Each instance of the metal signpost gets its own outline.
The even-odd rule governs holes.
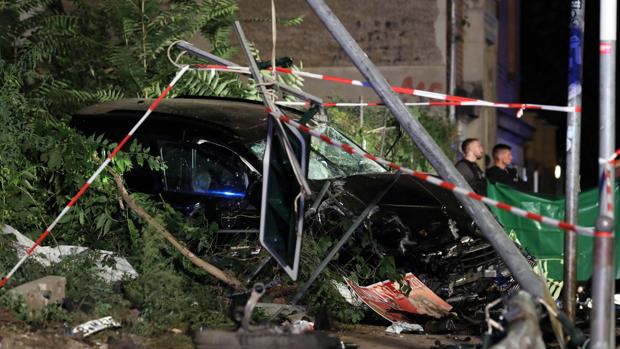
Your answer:
[[[566,149],[566,207],[565,220],[572,224],[578,224],[578,199],[580,191],[580,156],[581,134],[581,112],[570,112],[568,115]],[[583,58],[583,41],[585,0],[571,1],[569,52],[569,67],[568,106],[581,107]],[[564,235],[564,277],[563,310],[571,320],[575,321],[576,304],[577,244],[577,234],[571,231],[567,231]]]
[[[307,2],[324,24],[328,30],[344,50],[404,129],[410,136],[441,177],[459,186],[471,189],[467,183],[454,166],[427,132],[409,112],[402,102],[394,93],[385,79],[352,37],[336,16],[331,11],[323,0],[307,0]],[[535,296],[541,298],[545,297],[545,284],[532,270],[529,264],[519,250],[507,235],[486,206],[464,195],[456,194],[465,209],[479,227],[482,233],[501,257],[523,289]]]
[[[457,0],[452,0],[449,2],[450,6],[450,48],[449,89],[449,94],[454,95],[456,90],[456,62],[457,28]],[[448,107],[449,113],[449,120],[452,124],[456,122],[456,108],[453,104]]]
[[[614,247],[614,166],[609,160],[614,151],[615,141],[615,81],[616,59],[616,19],[617,4],[616,0],[600,0],[600,36],[599,51],[600,55],[599,92],[599,156],[600,166],[599,175],[601,180],[599,205],[600,215],[597,224],[594,243],[592,293],[593,304],[591,326],[591,349],[603,349],[615,348],[615,308],[613,296],[615,286]]]
[[[298,272],[303,224],[303,211],[305,196],[312,193],[306,178],[306,170],[307,158],[301,165],[295,156],[295,150],[288,138],[286,131],[278,118],[282,114],[275,102],[276,96],[271,96],[251,51],[240,22],[236,21],[234,27],[250,69],[252,76],[256,83],[262,99],[265,106],[274,117],[269,121],[273,123],[275,132],[280,138],[292,170],[300,186],[300,193],[294,200],[295,211],[299,217],[296,222],[296,228],[293,259],[287,261],[278,253],[274,247],[267,243],[267,232],[274,233],[275,226],[267,227],[267,210],[269,206],[267,200],[268,191],[270,181],[268,172],[269,160],[268,156],[270,149],[271,137],[268,137],[265,153],[263,174],[266,178],[263,182],[263,188],[261,210],[261,230],[259,235],[261,243],[274,257],[292,279],[296,280]],[[292,131],[303,145],[303,138],[297,130]],[[306,151],[302,146],[301,153],[302,159]]]

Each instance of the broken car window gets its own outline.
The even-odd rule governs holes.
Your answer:
[[[160,154],[167,167],[164,171],[163,182],[164,190],[174,192],[231,198],[244,198],[249,182],[249,178],[245,166],[236,155],[221,147],[211,144],[205,144],[197,146],[175,143],[163,143],[160,149]]]
[[[310,160],[309,179],[323,179],[355,175],[360,174],[377,173],[385,172],[386,170],[375,162],[365,158],[355,155],[348,154],[339,149],[329,145],[318,139],[313,137],[311,145],[312,150]],[[360,150],[362,149],[341,133],[332,127],[327,125],[319,125],[316,129],[327,136],[338,141],[349,144],[352,148]],[[314,160],[330,171],[329,174],[325,172],[314,173],[315,178],[312,177],[313,164],[313,154]]]
[[[312,137],[309,163],[308,178],[315,180],[344,177],[360,174],[377,173],[385,172],[385,169],[371,160],[354,155],[347,154],[341,150],[326,144],[320,140]],[[331,126],[325,125],[319,125],[316,130],[338,141],[345,142],[355,149],[362,149],[345,136]],[[262,140],[250,146],[250,149],[262,160],[265,148],[265,141]]]

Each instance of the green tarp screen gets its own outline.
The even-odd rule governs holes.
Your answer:
[[[505,227],[507,232],[531,254],[539,260],[548,278],[559,281],[563,279],[563,231],[532,220],[520,217],[494,207],[490,208],[497,216],[500,223]],[[565,214],[565,198],[544,196],[532,193],[520,192],[502,184],[494,184],[488,183],[488,196],[492,198],[520,208],[554,218],[564,220]],[[578,223],[583,226],[594,227],[598,214],[598,189],[593,189],[582,192],[579,197],[579,204]],[[593,238],[579,235],[578,240],[578,259],[577,280],[586,280],[590,278],[592,273],[592,258]],[[620,252],[620,239],[616,239],[616,279],[620,279]],[[620,203],[617,186],[615,197],[615,216],[620,217]],[[616,225],[616,237],[618,232],[618,225]]]

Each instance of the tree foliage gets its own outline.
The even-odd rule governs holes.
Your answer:
[[[237,7],[235,0],[203,0],[199,1],[165,0],[109,0],[97,2],[78,0],[65,2],[46,0],[22,0],[0,4],[0,18],[7,19],[0,22],[0,52],[7,63],[19,66],[25,75],[23,90],[29,96],[36,97],[50,110],[56,112],[69,112],[85,104],[117,99],[123,97],[153,97],[158,95],[177,68],[169,62],[166,51],[171,44],[178,40],[187,40],[198,35],[205,37],[211,45],[211,51],[226,57],[232,52],[227,40]],[[174,93],[192,95],[244,96],[245,90],[238,78],[229,74],[224,78],[200,73],[190,73],[189,77],[176,87]]]
[[[0,2],[0,121],[4,125],[0,137],[0,224],[10,224],[34,240],[40,235],[116,145],[100,136],[85,137],[67,125],[71,113],[89,104],[127,97],[153,97],[159,95],[177,69],[168,59],[165,51],[172,42],[201,35],[208,40],[212,51],[225,56],[231,53],[227,38],[237,9],[236,0],[175,1],[171,0],[115,0],[99,1],[18,0]],[[139,307],[146,321],[143,330],[163,329],[178,323],[213,323],[225,321],[221,289],[213,288],[218,282],[185,261],[176,251],[164,243],[136,216],[121,205],[110,173],[105,171],[57,226],[43,244],[69,244],[113,251],[128,258],[139,274],[138,279],[125,283],[123,298],[107,284],[93,274],[95,260],[82,255],[46,269],[29,260],[10,282],[15,284],[52,273],[68,277],[68,297],[80,304],[98,302],[98,314],[130,299],[131,306]],[[186,219],[158,198],[138,194],[136,200],[152,214],[174,230],[178,238],[194,248],[196,255],[203,256],[210,252],[215,227],[209,222]],[[174,95],[253,96],[255,89],[244,85],[236,75],[191,72],[175,87]],[[149,150],[134,142],[126,145],[110,166],[112,171],[123,174],[137,164],[159,170],[165,166],[159,158],[149,155]],[[11,239],[0,234],[0,272],[3,276],[17,262]],[[2,288],[2,304],[9,304]]]

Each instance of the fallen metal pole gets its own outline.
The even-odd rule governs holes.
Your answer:
[[[580,190],[580,157],[581,135],[581,112],[569,112],[568,117],[566,147],[567,151],[566,158],[566,195],[565,220],[572,224],[578,224],[578,201]],[[585,0],[571,1],[569,49],[569,69],[568,106],[574,107],[581,106],[582,86],[583,35],[584,25]],[[568,230],[564,236],[564,276],[563,309],[571,321],[575,322],[576,304],[576,293],[577,257],[578,245],[577,234]]]
[[[385,79],[325,3],[323,0],[307,0],[307,2],[360,71],[394,116],[409,135],[440,176],[446,180],[471,190],[471,188],[427,132],[409,112],[400,100],[394,93]],[[485,205],[463,195],[455,194],[464,207],[466,211],[473,219],[480,229],[483,235],[498,253],[522,288],[536,297],[545,298],[545,284],[534,272],[525,258],[516,246],[510,239]]]
[[[613,0],[601,0],[600,5],[600,44],[599,102],[599,152],[600,166],[599,175],[601,179],[599,202],[599,217],[594,240],[593,263],[592,294],[593,304],[591,326],[591,349],[615,348],[615,307],[613,298],[615,280],[614,255],[614,168],[608,160],[614,153],[615,137],[615,83],[616,61],[616,19],[617,2]]]
[[[187,42],[182,41],[175,44],[176,46],[185,51],[193,55],[224,66],[239,67],[240,65],[206,51],[200,49]],[[284,84],[280,82],[274,81],[267,76],[263,77],[270,83],[275,83],[284,92],[294,96],[303,101],[311,101],[322,108],[323,99],[291,86]]]

